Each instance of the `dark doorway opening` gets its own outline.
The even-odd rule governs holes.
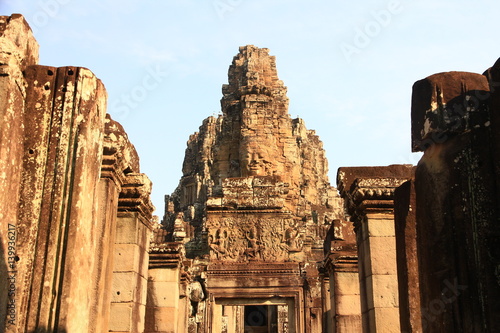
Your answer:
[[[244,333],[278,333],[277,305],[247,305],[244,309]]]

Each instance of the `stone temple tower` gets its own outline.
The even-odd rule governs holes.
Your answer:
[[[188,326],[195,332],[243,332],[253,328],[256,333],[259,328],[266,332],[305,332],[305,326],[321,329],[322,297],[322,283],[318,273],[317,263],[323,259],[323,245],[326,233],[333,220],[343,218],[343,211],[336,189],[330,186],[327,174],[327,163],[321,142],[315,132],[306,128],[303,119],[293,119],[289,116],[286,88],[277,75],[275,57],[268,55],[269,50],[249,45],[241,48],[228,69],[229,84],[222,87],[222,115],[205,119],[198,132],[189,137],[183,167],[183,174],[178,187],[172,195],[166,197],[166,211],[163,221],[165,241],[183,245],[187,262],[186,273],[203,290],[203,296],[191,301]]]

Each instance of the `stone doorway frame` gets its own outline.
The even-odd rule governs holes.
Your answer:
[[[207,307],[207,321],[208,332],[213,333],[220,333],[222,328],[223,306],[268,305],[288,305],[288,333],[296,333],[304,331],[304,324],[303,295],[302,288],[275,288],[243,288],[236,291],[229,288],[225,290],[209,291],[209,295]]]

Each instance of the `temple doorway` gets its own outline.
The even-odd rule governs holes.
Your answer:
[[[226,301],[220,303],[216,308],[220,307],[220,312],[215,311],[214,316],[214,324],[212,332],[233,333],[291,333],[296,330],[289,330],[290,321],[295,316],[289,312],[294,310],[282,301],[280,303],[268,302],[254,302],[247,300],[233,300],[230,303]]]
[[[278,333],[278,326],[277,305],[248,305],[244,307],[244,333]]]

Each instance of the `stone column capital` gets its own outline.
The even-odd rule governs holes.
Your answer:
[[[344,199],[346,211],[351,217],[351,221],[355,223],[355,230],[359,225],[368,214],[388,213],[393,214],[394,204],[393,200],[395,189],[408,180],[412,178],[414,167],[411,165],[391,165],[386,167],[348,167],[340,168],[338,173],[337,180],[338,187],[341,197]]]

